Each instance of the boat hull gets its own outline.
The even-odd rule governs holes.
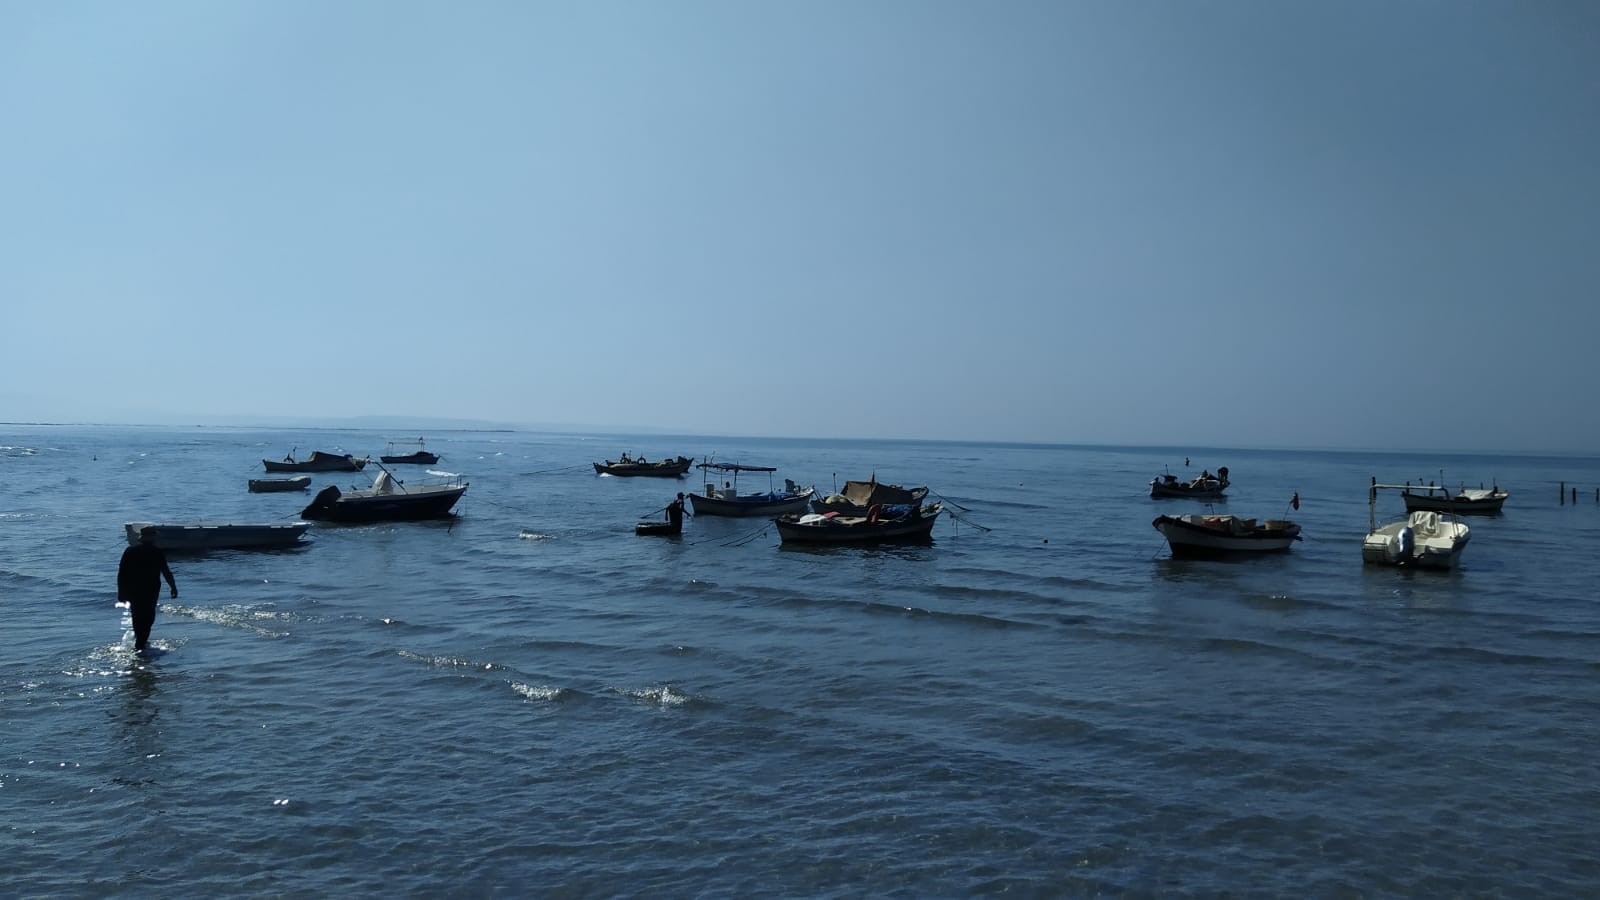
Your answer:
[[[1387,524],[1370,532],[1363,541],[1363,562],[1371,564],[1439,570],[1453,569],[1470,539],[1470,531],[1465,524],[1446,519],[1431,511],[1420,511],[1410,515],[1407,519]]]
[[[380,462],[387,464],[425,464],[429,465],[437,463],[439,459],[438,455],[427,451],[420,451],[402,455],[380,455]]]
[[[927,542],[942,510],[938,503],[921,508],[919,515],[873,522],[866,517],[813,515],[785,515],[774,520],[782,543],[820,545],[867,545],[889,543]]]
[[[735,517],[776,516],[788,513],[804,512],[815,492],[814,488],[808,487],[796,493],[778,492],[741,495],[729,498],[694,494],[688,496],[695,515]]]
[[[265,470],[269,472],[310,472],[333,471],[360,471],[368,462],[368,458],[356,458],[348,454],[339,455],[314,451],[309,459],[298,461],[279,461],[262,459]]]
[[[301,537],[310,526],[308,522],[276,523],[213,523],[167,524],[143,522],[125,523],[125,534],[130,545],[138,545],[142,528],[153,526],[156,530],[155,544],[164,551],[179,552],[224,549],[272,549],[299,545]]]
[[[1187,558],[1207,558],[1287,551],[1300,537],[1301,525],[1289,522],[1274,522],[1261,526],[1241,526],[1233,516],[1170,516],[1162,515],[1152,521],[1152,526],[1167,539],[1173,556]]]
[[[310,486],[312,479],[305,474],[285,479],[249,479],[248,484],[249,492],[257,493],[270,492],[282,492],[301,491],[305,490]]]
[[[1224,492],[1228,486],[1228,482],[1221,482],[1213,486],[1193,486],[1183,483],[1169,483],[1157,479],[1150,482],[1150,496],[1154,499],[1177,499],[1182,498],[1212,501],[1225,500]]]
[[[663,521],[642,521],[635,524],[635,534],[641,536],[676,536],[682,534],[682,521],[677,522]]]
[[[412,521],[448,518],[454,505],[467,490],[468,485],[425,486],[404,491],[383,492],[375,491],[355,491],[342,494],[334,485],[323,489],[301,513],[302,518],[318,521],[342,523],[367,523],[387,521]]]
[[[1401,493],[1407,512],[1426,511],[1449,513],[1459,515],[1498,515],[1501,511],[1509,492],[1495,492],[1484,498],[1471,498],[1458,495],[1454,497],[1410,493]]]
[[[685,475],[692,463],[690,458],[680,456],[675,460],[652,463],[613,463],[608,460],[603,463],[593,463],[596,474],[605,474],[620,477],[664,477],[679,478]]]

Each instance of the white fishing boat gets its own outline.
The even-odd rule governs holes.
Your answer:
[[[1404,517],[1379,526],[1376,520],[1376,504],[1379,491],[1386,489],[1402,492],[1408,490],[1406,485],[1378,484],[1374,476],[1369,491],[1369,530],[1364,540],[1362,554],[1365,563],[1435,569],[1449,569],[1454,567],[1470,538],[1470,528],[1453,515],[1432,510],[1414,510]]]
[[[771,473],[776,471],[776,467],[710,462],[703,462],[696,466],[707,472],[707,479],[711,478],[711,471],[732,475],[721,487],[709,481],[704,486],[704,493],[691,494],[689,498],[695,515],[723,516],[728,517],[775,516],[793,512],[804,512],[815,491],[814,487],[799,487],[791,480],[786,479],[782,490],[770,487]],[[740,472],[769,472],[769,491],[739,493],[737,481]]]
[[[139,545],[142,530],[148,527],[155,528],[155,546],[170,552],[197,551],[217,549],[268,549],[294,546],[301,543],[300,538],[311,525],[307,521],[266,523],[171,523],[129,522],[124,525],[126,537],[130,545]]]

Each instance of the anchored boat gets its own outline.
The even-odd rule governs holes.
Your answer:
[[[1151,525],[1166,538],[1174,557],[1219,557],[1227,555],[1285,551],[1300,539],[1301,525],[1285,520],[1269,520],[1260,524],[1253,518],[1243,518],[1231,515],[1186,514],[1177,516],[1163,515],[1155,518]]]
[[[1412,511],[1404,518],[1379,526],[1376,522],[1376,501],[1380,490],[1407,491],[1407,485],[1378,484],[1374,476],[1369,491],[1369,530],[1362,547],[1363,559],[1366,563],[1434,569],[1449,569],[1455,566],[1462,551],[1470,540],[1470,528],[1452,515],[1431,510]]]
[[[439,460],[439,456],[425,449],[423,439],[420,437],[414,441],[390,441],[387,448],[389,452],[380,456],[380,462],[387,464],[436,464]],[[398,446],[414,446],[418,449],[408,453],[397,453]]]
[[[302,491],[308,488],[312,480],[309,475],[299,475],[283,479],[248,479],[248,490],[255,493],[268,492]]]
[[[694,514],[731,517],[774,516],[794,512],[804,512],[810,499],[815,493],[815,487],[797,487],[792,480],[785,479],[785,487],[781,490],[769,487],[767,492],[738,493],[737,479],[741,472],[765,472],[769,474],[769,486],[776,467],[746,465],[731,463],[703,462],[696,467],[706,471],[708,480],[713,472],[732,476],[720,488],[709,480],[705,485],[703,494],[691,494],[690,499]]]
[[[366,523],[382,521],[410,521],[450,517],[452,508],[470,486],[454,475],[447,483],[407,486],[385,470],[380,472],[371,489],[342,492],[337,486],[329,485],[321,490],[300,514],[305,519],[345,523]]]
[[[367,458],[356,458],[349,454],[335,454],[314,450],[306,460],[295,460],[292,451],[285,460],[279,461],[262,459],[266,472],[359,471],[369,462]]]
[[[873,505],[865,516],[851,516],[834,513],[787,514],[774,519],[782,543],[867,545],[884,543],[928,541],[942,509],[941,503],[924,505]]]
[[[310,524],[304,521],[283,523],[169,523],[129,522],[124,525],[126,537],[130,545],[139,545],[141,531],[149,526],[155,529],[155,545],[166,551],[177,552],[222,549],[271,549],[297,545]]]

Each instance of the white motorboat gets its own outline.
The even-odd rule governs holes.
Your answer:
[[[1374,478],[1369,491],[1369,530],[1364,540],[1362,554],[1365,563],[1436,569],[1452,569],[1470,538],[1470,528],[1453,515],[1430,510],[1412,511],[1403,518],[1379,526],[1376,521],[1376,499],[1380,489],[1389,489],[1405,492],[1406,485],[1378,484]]]
[[[168,552],[199,551],[217,549],[270,549],[299,545],[301,537],[310,526],[308,522],[296,521],[292,522],[246,523],[171,523],[129,522],[124,527],[129,545],[138,545],[143,528],[152,527],[156,530],[155,545]]]
[[[1167,540],[1174,557],[1215,557],[1238,554],[1285,551],[1300,539],[1301,525],[1285,520],[1269,520],[1259,525],[1254,518],[1243,518],[1231,515],[1185,514],[1175,516],[1163,515],[1153,519],[1152,524]]]
[[[469,487],[457,474],[428,470],[428,474],[447,479],[445,483],[408,486],[383,469],[375,479],[372,488],[343,492],[335,485],[324,487],[300,513],[303,518],[321,521],[353,523],[368,523],[384,521],[411,521],[452,517],[451,509]]]

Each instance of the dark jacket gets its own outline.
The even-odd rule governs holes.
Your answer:
[[[122,555],[118,573],[118,599],[127,602],[154,603],[159,597],[162,577],[175,589],[175,582],[164,552],[154,544],[143,543],[129,547]]]

